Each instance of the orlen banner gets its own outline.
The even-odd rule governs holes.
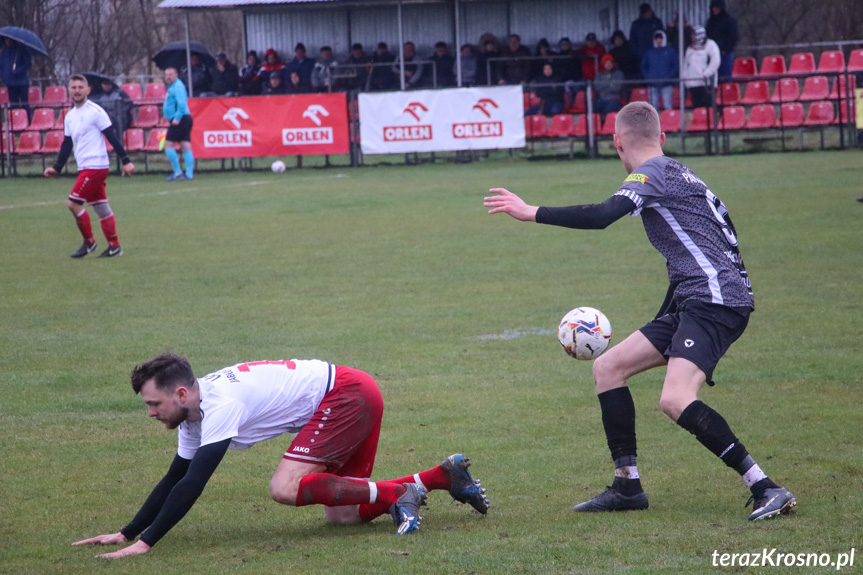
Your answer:
[[[191,139],[196,157],[211,158],[341,154],[349,152],[348,129],[345,94],[313,94],[311,95],[202,98],[189,99],[189,106],[194,122]]]
[[[359,96],[360,132],[362,151],[366,154],[379,154],[525,147],[525,139],[522,87],[518,86],[394,92],[377,94],[363,93]]]

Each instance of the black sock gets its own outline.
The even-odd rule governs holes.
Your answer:
[[[749,454],[731,430],[724,418],[717,412],[697,399],[686,407],[677,420],[677,424],[691,433],[708,449],[718,457],[728,466],[735,469],[741,474],[746,472],[738,469]]]
[[[767,489],[778,488],[779,486],[774,482],[768,478],[764,478],[751,486],[750,489],[754,497],[758,498],[764,495],[764,494]]]
[[[625,386],[598,394],[602,415],[602,420],[608,446],[615,461],[625,456],[637,456],[635,426],[635,406],[629,388]]]
[[[643,489],[639,478],[632,479],[615,476],[611,488],[625,496],[632,496],[642,492]]]

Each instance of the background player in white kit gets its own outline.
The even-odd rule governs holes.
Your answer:
[[[64,121],[65,137],[55,165],[44,170],[44,177],[54,177],[61,171],[73,149],[78,167],[78,177],[67,202],[68,207],[75,219],[84,241],[81,247],[71,254],[71,258],[80,258],[94,251],[97,245],[93,237],[89,216],[83,204],[90,203],[99,217],[101,227],[109,246],[99,257],[115,257],[123,254],[117,235],[115,219],[106,195],[105,186],[110,166],[105,139],[110,142],[123,165],[122,176],[132,176],[135,168],[124,149],[122,142],[104,109],[87,99],[91,88],[83,75],[75,74],[69,80],[69,93],[74,106],[67,114]]]
[[[600,357],[594,362],[593,371],[607,442],[615,464],[614,482],[606,491],[574,507],[574,511],[587,512],[646,509],[648,505],[636,464],[635,408],[626,380],[651,368],[668,365],[659,402],[661,410],[739,474],[752,493],[753,509],[748,520],[766,519],[788,512],[797,504],[793,494],[768,479],[720,414],[699,400],[698,393],[705,382],[713,386],[712,371],[732,343],[743,333],[754,305],[752,289],[738,246],[737,233],[723,204],[691,170],[662,153],[665,140],[656,110],[646,102],[633,102],[622,108],[616,119],[614,145],[629,175],[617,192],[601,204],[555,208],[531,206],[506,189],[496,187],[484,201],[491,214],[504,212],[519,220],[582,229],[602,229],[626,215],[641,216],[649,240],[666,259],[670,285],[666,299],[657,317]]]
[[[100,556],[112,558],[148,552],[192,507],[228,449],[246,449],[258,442],[287,433],[296,434],[270,482],[270,496],[279,503],[296,506],[323,504],[328,521],[339,524],[367,522],[389,511],[400,535],[418,529],[421,519],[418,512],[429,490],[447,489],[453,498],[485,514],[489,506],[483,488],[468,472],[469,459],[458,453],[449,457],[440,465],[416,474],[386,481],[370,482],[379,436],[384,403],[374,378],[361,371],[316,360],[260,361],[233,365],[197,380],[186,358],[166,352],[134,369],[131,376],[133,391],[141,394],[150,414],[171,429],[179,427],[179,449],[167,473],[154,489],[132,521],[120,531],[79,541],[74,544],[121,544],[141,535],[139,541],[116,552]]]

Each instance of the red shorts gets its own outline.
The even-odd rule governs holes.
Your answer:
[[[107,202],[107,198],[105,188],[105,183],[110,171],[109,169],[84,169],[79,172],[77,179],[69,196],[70,200],[81,203],[85,202],[91,204]]]
[[[332,390],[326,394],[310,421],[302,428],[285,453],[284,458],[305,462],[318,462],[326,465],[326,472],[345,477],[369,480],[373,469],[380,432],[383,409],[383,400],[377,384],[371,376],[353,368],[337,366]]]

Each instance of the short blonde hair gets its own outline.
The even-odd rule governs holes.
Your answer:
[[[616,118],[615,131],[619,136],[632,141],[647,143],[658,143],[661,131],[658,112],[649,103],[639,101],[629,103],[620,110]]]

